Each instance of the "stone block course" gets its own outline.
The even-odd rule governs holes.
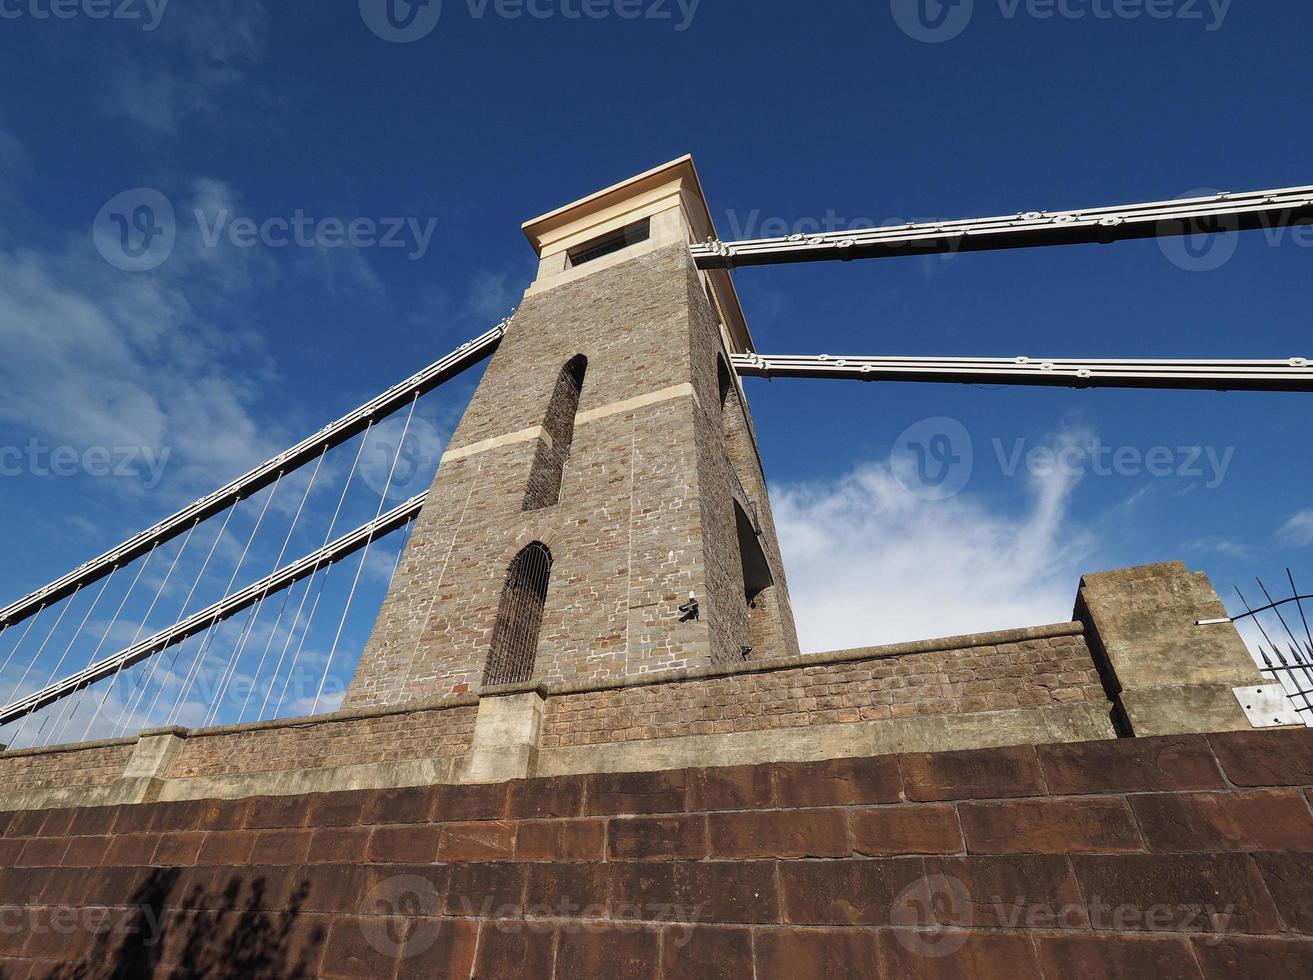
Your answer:
[[[624,938],[658,977],[868,976],[1216,977],[1304,975],[1313,943],[1313,849],[1307,845],[1308,786],[1211,786],[1198,752],[1212,741],[1174,738],[1102,753],[1084,746],[891,757],[835,763],[625,774],[422,791],[365,791],[267,800],[139,805],[0,816],[10,860],[0,866],[0,905],[37,924],[54,911],[106,909],[124,921],[159,908],[166,935],[156,952],[86,934],[0,936],[0,963],[15,976],[91,965],[156,963],[160,977],[189,957],[209,955],[213,976],[246,975],[215,952],[234,935],[289,976],[497,975],[510,956],[562,980],[615,976],[613,958],[598,964],[598,951]],[[1187,758],[1174,788],[1164,788],[1172,757]],[[1288,774],[1268,766],[1266,779],[1285,785]],[[560,973],[566,947],[572,974]]]
[[[904,755],[900,760],[906,796],[909,800],[932,801],[1042,796],[1046,790],[1035,749],[1024,747],[932,754]]]
[[[1144,849],[1132,812],[1125,800],[1114,798],[1084,799],[1031,800],[993,803],[969,803],[960,807],[960,818],[968,852],[975,854],[1040,853],[1047,854],[1132,852]]]
[[[1296,791],[1267,790],[1249,792],[1137,795],[1129,799],[1149,850],[1170,852],[1278,850],[1313,850],[1313,815],[1304,796]]]
[[[1076,795],[1092,793],[1200,790],[1219,790],[1225,787],[1217,762],[1204,736],[1183,736],[1152,739],[1127,739],[1039,746],[1037,750],[1045,781],[1051,792],[1062,795]]]

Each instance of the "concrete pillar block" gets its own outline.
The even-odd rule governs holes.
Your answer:
[[[124,802],[154,802],[162,789],[172,760],[190,733],[188,728],[167,728],[143,731],[138,741],[122,775],[115,785],[125,797]]]
[[[524,778],[534,775],[537,765],[545,702],[541,694],[533,692],[516,695],[485,697],[480,702],[473,740],[461,781],[470,783],[492,783]]]
[[[1087,636],[1108,693],[1116,705],[1116,720],[1122,735],[1150,736],[1252,729],[1234,689],[1276,684],[1262,675],[1233,624],[1197,626],[1198,621],[1227,618],[1227,612],[1205,573],[1190,572],[1181,561],[1086,575],[1081,582],[1074,616],[1086,626]]]

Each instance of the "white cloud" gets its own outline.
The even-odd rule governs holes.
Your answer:
[[[1293,515],[1283,526],[1280,532],[1281,536],[1288,536],[1298,546],[1308,546],[1313,545],[1313,510],[1306,510]]]
[[[1027,479],[1023,512],[1015,516],[996,511],[967,493],[942,501],[926,501],[907,492],[887,462],[866,463],[835,483],[774,487],[775,514],[803,650],[816,652],[1068,621],[1082,568],[1094,549],[1093,536],[1069,520],[1068,509],[1077,478],[1056,473]],[[1061,441],[1081,442],[1080,434],[1066,434]]]
[[[72,447],[149,447],[154,453],[170,452],[167,480],[177,490],[208,489],[279,449],[279,441],[258,424],[250,412],[268,365],[259,340],[242,326],[241,297],[251,287],[258,257],[231,250],[204,250],[181,238],[176,254],[154,274],[123,274],[100,259],[86,235],[73,235],[62,248],[41,251],[24,248],[0,249],[0,404],[0,423],[10,423],[17,433]],[[219,185],[199,185],[198,194],[213,194]],[[240,353],[240,370],[226,367]],[[133,482],[117,480],[115,486],[129,487]]]

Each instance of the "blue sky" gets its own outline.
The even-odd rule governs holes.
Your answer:
[[[1238,191],[1312,183],[1306,103],[1313,7],[1292,3],[977,0],[947,8],[938,34],[905,1],[542,0],[530,5],[459,0],[418,8],[408,43],[390,43],[378,4],[192,0],[128,4],[137,19],[94,18],[95,0],[53,18],[47,0],[3,0],[0,34],[0,445],[9,450],[0,484],[0,596],[21,595],[228,479],[491,326],[514,306],[534,272],[521,221],[687,151],[695,154],[722,236],[1157,200],[1205,189]],[[1286,570],[1313,582],[1308,395],[1054,391],[757,380],[749,383],[806,648],[816,650],[1067,619],[1081,572],[1176,558],[1210,573],[1221,591]],[[1312,235],[1253,233],[1192,257],[1149,243],[740,271],[736,278],[759,348],[765,352],[1016,356],[1308,357]],[[165,195],[178,217],[169,258],[150,271],[128,271],[104,259],[92,230],[107,201],[144,186]],[[907,447],[929,433],[971,446],[973,466],[954,470],[950,497],[917,485]],[[437,458],[478,372],[422,403],[418,468]],[[294,220],[300,214],[330,235],[316,244],[247,245],[233,221]],[[401,247],[330,245],[333,220],[378,234],[398,224]],[[394,541],[373,553],[357,608],[369,611],[385,582]],[[343,633],[333,677],[348,678],[370,617],[357,615]],[[136,476],[109,476],[92,447],[135,450]],[[52,475],[44,453],[66,446],[78,459],[67,476]],[[363,492],[343,516],[368,519],[378,496]],[[283,541],[276,535],[251,554],[271,565]],[[283,487],[271,513],[291,515],[297,493]],[[337,498],[320,493],[309,510],[329,516]],[[1045,465],[1044,449],[1066,450],[1063,471]]]

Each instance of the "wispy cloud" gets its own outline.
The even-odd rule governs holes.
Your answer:
[[[10,422],[18,432],[77,448],[131,446],[171,451],[174,486],[204,487],[231,476],[277,449],[277,442],[252,415],[260,374],[268,369],[260,342],[241,326],[241,294],[251,287],[253,270],[246,254],[180,247],[172,259],[157,272],[145,275],[123,274],[101,260],[85,235],[75,235],[55,249],[0,248],[0,396],[0,422]],[[225,367],[234,353],[241,353],[242,371]],[[200,186],[197,193],[216,193],[215,185]]]
[[[1057,473],[1024,481],[1025,508],[1019,515],[1004,514],[966,493],[943,501],[927,501],[908,493],[886,460],[864,464],[835,483],[775,487],[775,514],[803,647],[812,652],[1065,621],[1070,617],[1081,567],[1094,549],[1094,536],[1071,520],[1068,509],[1077,479]]]
[[[1313,545],[1313,509],[1299,512],[1290,518],[1282,527],[1280,531],[1281,536],[1287,536],[1295,545],[1303,547]]]

